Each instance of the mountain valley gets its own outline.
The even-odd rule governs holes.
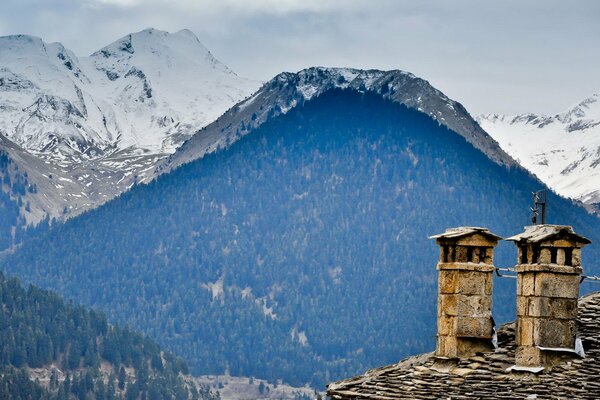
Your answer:
[[[0,38],[0,271],[34,285],[26,289],[0,273],[0,298],[8,293],[31,302],[29,310],[20,310],[36,334],[17,344],[26,334],[3,331],[0,379],[31,383],[22,387],[56,400],[68,374],[92,383],[80,390],[94,396],[123,367],[130,376],[131,398],[150,396],[154,378],[181,398],[218,398],[273,398],[306,399],[323,390],[325,383],[434,348],[438,247],[426,238],[451,226],[483,226],[504,237],[516,233],[530,223],[531,192],[548,187],[548,222],[570,225],[597,244],[600,240],[598,217],[589,212],[600,204],[600,143],[597,139],[600,117],[597,95],[558,115],[482,116],[475,120],[463,106],[411,72],[316,67],[281,73],[263,84],[240,77],[216,59],[189,30],[170,33],[149,28],[123,37],[87,57],[78,57],[62,45],[22,34]],[[513,318],[514,281],[496,279],[494,316],[499,323]],[[64,316],[59,328],[39,327],[40,298]],[[84,337],[71,336],[60,349],[48,351],[46,337],[49,330],[70,330]],[[503,242],[494,257],[497,266],[514,266],[517,250]],[[600,257],[598,248],[590,246],[583,259],[587,274],[599,274],[591,260]],[[107,334],[118,336],[124,354],[106,348]],[[125,388],[107,391],[128,397]],[[27,349],[44,347],[43,356]]]
[[[282,113],[266,112],[263,122],[242,135],[144,185],[139,185],[107,204],[51,229],[2,262],[3,270],[108,313],[115,322],[127,323],[153,337],[176,354],[184,355],[195,375],[228,373],[321,388],[325,382],[432,348],[434,332],[437,249],[426,238],[452,225],[483,225],[502,235],[509,235],[528,223],[530,194],[544,185],[516,164],[501,163],[428,115],[399,103],[375,91],[332,87]],[[575,204],[550,193],[551,223],[568,223],[594,241],[600,237],[597,219]],[[499,282],[497,291],[497,320],[508,320],[514,311],[507,300],[514,289],[509,282]],[[515,250],[504,246],[497,256],[498,265],[514,264]],[[268,82],[272,98],[279,98],[289,87]],[[220,118],[204,130],[212,133],[223,122]],[[188,159],[194,139],[180,149]],[[586,257],[598,257],[591,248]]]

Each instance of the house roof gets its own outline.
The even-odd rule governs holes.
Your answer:
[[[368,371],[363,375],[329,384],[327,394],[333,399],[362,399],[379,400],[402,399],[503,399],[551,398],[556,399],[597,399],[600,393],[600,291],[580,298],[578,328],[586,354],[586,359],[566,354],[562,362],[549,369],[536,374],[527,372],[506,372],[514,365],[515,353],[515,340],[514,323],[503,325],[498,331],[498,349],[463,360],[448,360],[436,358],[433,353],[429,353],[405,359],[396,364]]]
[[[555,225],[543,224],[545,225],[534,225],[525,227],[525,231],[521,233],[508,238],[506,240],[518,242],[523,241],[529,243],[538,243],[549,239],[559,234],[566,235],[576,240],[581,243],[588,244],[592,242],[590,240],[580,235],[576,234],[571,226]]]
[[[494,234],[486,228],[480,227],[457,227],[455,228],[448,228],[444,233],[435,235],[429,237],[429,239],[458,239],[458,238],[474,234],[481,234],[492,238],[496,240],[500,240],[503,238]]]

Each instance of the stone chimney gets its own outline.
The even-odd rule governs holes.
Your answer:
[[[479,352],[492,350],[493,322],[491,313],[492,301],[493,273],[495,269],[493,265],[493,249],[501,238],[484,228],[472,227],[460,227],[446,230],[443,234],[431,236],[441,248],[441,255],[437,268],[439,272],[438,283],[437,333],[436,356],[450,358],[467,358]]]
[[[524,232],[507,239],[516,243],[518,250],[517,278],[516,367],[542,367],[552,365],[554,360],[561,355],[574,351],[575,347],[580,277],[582,273],[581,260],[581,248],[591,242],[587,239],[575,233],[570,226],[550,225],[536,225],[526,227]]]

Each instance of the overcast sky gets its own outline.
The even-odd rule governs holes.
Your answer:
[[[0,35],[23,33],[39,36],[46,41],[59,41],[80,56],[88,55],[124,35],[150,27],[173,32],[185,28],[192,30],[212,53],[240,75],[265,81],[281,71],[295,71],[312,65],[406,70],[429,81],[449,96],[463,103],[472,114],[489,112],[508,113],[534,112],[545,113],[558,112],[600,90],[600,0],[553,1],[549,0],[452,0],[427,1],[423,0],[81,0],[2,0],[0,11]]]

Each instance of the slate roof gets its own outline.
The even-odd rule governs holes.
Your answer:
[[[585,244],[591,243],[590,240],[580,235],[576,234],[571,226],[553,225],[546,224],[544,225],[538,225],[526,226],[524,232],[521,233],[508,238],[505,240],[518,242],[522,241],[528,243],[537,243],[548,239],[559,234],[565,234],[578,241]]]
[[[459,227],[455,228],[448,228],[444,233],[435,235],[429,237],[429,239],[438,239],[443,238],[452,239],[461,237],[477,233],[493,238],[497,240],[501,240],[503,238],[494,234],[486,228],[478,227]]]
[[[586,358],[565,355],[563,360],[557,365],[538,374],[505,371],[514,364],[515,341],[514,323],[503,325],[498,332],[498,350],[484,353],[464,360],[439,360],[431,353],[411,357],[389,366],[368,371],[363,375],[333,383],[328,386],[327,394],[333,399],[364,399],[377,400],[402,399],[600,399],[600,291],[580,298],[579,307],[578,329],[586,354]]]

